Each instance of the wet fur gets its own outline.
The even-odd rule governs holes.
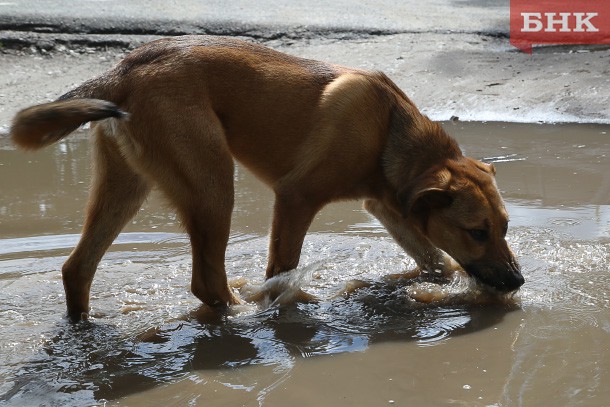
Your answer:
[[[190,238],[193,258],[191,291],[206,304],[224,306],[238,302],[227,285],[224,262],[234,198],[233,180],[235,158],[273,189],[276,197],[269,248],[268,278],[297,267],[304,237],[315,214],[330,201],[364,198],[366,209],[376,216],[422,269],[451,269],[458,266],[443,252],[447,252],[468,271],[492,286],[514,289],[522,283],[517,264],[503,236],[507,215],[493,179],[493,168],[463,156],[456,142],[436,123],[423,116],[403,92],[382,73],[359,70],[290,56],[239,40],[202,36],[188,36],[156,41],[137,49],[112,69],[60,97],[58,101],[25,109],[16,115],[10,132],[15,143],[26,149],[37,149],[66,136],[80,124],[97,120],[93,128],[94,156],[93,183],[81,240],[62,268],[69,317],[77,320],[89,311],[89,291],[98,262],[124,225],[133,217],[153,186],[160,188],[176,209]],[[485,227],[493,237],[485,245],[472,242],[465,230]]]

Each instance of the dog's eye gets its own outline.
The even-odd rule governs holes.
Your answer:
[[[488,237],[488,233],[486,230],[482,229],[470,229],[472,230],[468,230],[468,232],[473,239],[479,242],[483,242],[487,241]]]

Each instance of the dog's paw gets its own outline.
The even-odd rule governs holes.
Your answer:
[[[452,258],[447,255],[445,255],[443,262],[443,266],[441,270],[442,274],[448,276],[454,273],[455,272],[465,272],[461,265],[456,261]]]
[[[259,304],[262,308],[267,308],[278,305],[288,305],[296,303],[316,303],[320,301],[315,295],[308,293],[297,287],[291,287],[287,288],[280,285],[268,284],[266,283],[262,285],[246,285],[239,291],[246,302]]]
[[[301,270],[295,270],[282,273],[265,281],[263,284],[250,284],[244,279],[240,279],[234,280],[230,283],[231,287],[238,289],[240,295],[246,302],[258,304],[261,308],[266,308],[279,305],[288,305],[296,303],[316,303],[320,301],[316,296],[306,292],[302,288],[308,282],[311,277],[308,268]]]
[[[413,279],[419,277],[423,272],[422,268],[418,267],[413,268],[415,269],[405,271],[400,273],[395,273],[387,275],[383,279],[389,282],[390,282],[398,280],[407,279]]]
[[[422,282],[415,284],[411,285],[406,288],[406,292],[409,297],[414,300],[421,303],[431,303],[440,301],[446,299],[449,295],[449,290],[441,285],[435,283],[427,282]]]
[[[373,284],[362,280],[354,279],[346,282],[344,287],[329,298],[332,300],[340,297],[344,298],[348,298],[355,292],[361,289],[369,287]]]

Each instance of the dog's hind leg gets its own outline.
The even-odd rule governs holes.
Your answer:
[[[149,169],[168,199],[173,203],[189,236],[192,249],[192,271],[191,292],[204,303],[210,306],[224,306],[239,303],[229,287],[225,270],[225,255],[230,233],[230,226],[234,200],[234,162],[226,141],[222,125],[213,112],[198,111],[190,115],[183,113],[178,117],[171,117],[167,112],[157,127],[168,133],[168,137],[161,137],[162,132],[149,139],[156,144],[146,146],[152,149],[147,153],[156,157]],[[166,123],[178,123],[182,125],[170,128],[164,127]]]
[[[137,212],[150,190],[148,183],[130,167],[123,157],[114,138],[105,134],[103,125],[99,125],[94,129],[93,170],[92,188],[90,194],[84,226],[80,241],[62,268],[62,275],[69,318],[76,321],[86,316],[89,310],[89,295],[92,281],[98,264],[106,251],[123,227]]]
[[[210,306],[223,306],[240,303],[238,299],[233,295],[228,285],[224,262],[230,231],[230,226],[233,203],[233,189],[231,193],[224,191],[221,195],[202,192],[193,194],[192,202],[179,202],[178,209],[181,218],[189,235],[192,248],[192,271],[191,292],[204,303]],[[225,168],[225,174],[223,183],[232,185],[233,172]],[[219,171],[215,172],[219,176]]]

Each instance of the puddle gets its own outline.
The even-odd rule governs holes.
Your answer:
[[[263,308],[250,304],[238,306],[220,320],[206,312],[189,292],[190,258],[188,242],[171,210],[154,194],[102,260],[92,290],[92,321],[71,326],[63,320],[64,301],[59,269],[79,236],[89,180],[89,146],[85,135],[77,135],[43,151],[28,155],[0,145],[0,402],[6,405],[282,405],[298,399],[298,405],[541,405],[603,406],[610,398],[610,139],[608,126],[447,123],[447,127],[469,155],[494,162],[511,217],[509,240],[522,263],[526,283],[513,301],[484,301],[469,295],[468,283],[452,279],[434,284],[387,277],[415,267],[376,223],[354,203],[331,204],[316,219],[304,244],[300,267],[295,274],[304,292],[318,298],[319,302]],[[236,206],[227,261],[229,278],[242,284],[262,285],[267,253],[267,237],[272,204],[270,192],[243,170],[238,168]],[[449,297],[425,305],[410,298],[416,290],[449,290]],[[361,289],[342,295],[347,284]]]

